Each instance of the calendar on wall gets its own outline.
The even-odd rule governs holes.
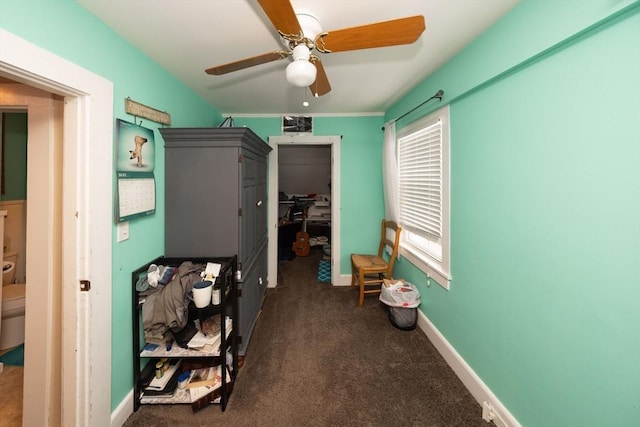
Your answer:
[[[155,213],[155,180],[152,174],[150,177],[138,176],[129,176],[126,174],[119,174],[117,191],[118,195],[117,212],[118,222],[125,221],[134,217],[149,215]]]
[[[156,202],[155,179],[154,175],[155,153],[154,134],[153,130],[117,118],[116,122],[117,142],[117,184],[115,202],[115,223],[122,222],[138,217],[155,214]]]

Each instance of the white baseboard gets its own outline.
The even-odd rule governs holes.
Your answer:
[[[351,274],[346,275],[342,273],[339,277],[338,282],[335,282],[331,284],[334,286],[350,286],[351,282]]]
[[[497,427],[521,427],[520,423],[516,419],[498,399],[494,394],[466,362],[426,316],[426,315],[418,309],[418,326],[422,330],[470,392],[483,409],[482,415],[486,422],[493,421]]]
[[[126,421],[133,412],[133,388],[125,397],[118,406],[111,414],[111,427],[121,427]]]

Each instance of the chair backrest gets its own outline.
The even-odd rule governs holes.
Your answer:
[[[395,260],[396,260],[399,248],[400,236],[402,229],[396,222],[383,219],[381,225],[381,237],[378,252],[378,256],[383,257],[385,247],[390,247],[391,251],[388,262],[387,276],[391,277]]]

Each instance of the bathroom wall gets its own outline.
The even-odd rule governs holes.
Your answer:
[[[5,254],[9,252],[17,252],[18,256],[17,260],[15,282],[18,283],[26,283],[26,265],[25,261],[26,257],[26,200],[11,200],[7,201],[0,201],[0,211],[7,211],[7,215],[5,219],[4,236],[4,250]]]
[[[25,284],[26,276],[25,270],[26,248],[26,187],[27,181],[26,177],[27,169],[27,112],[9,112],[5,111],[0,113],[2,124],[2,134],[3,154],[2,169],[4,184],[0,196],[0,210],[7,210],[7,217],[5,222],[4,241],[4,252],[17,252],[18,256],[16,268],[16,282]]]
[[[4,158],[1,166],[4,177],[4,187],[0,195],[0,200],[22,200],[26,199],[27,148],[27,112],[0,112],[2,138]]]

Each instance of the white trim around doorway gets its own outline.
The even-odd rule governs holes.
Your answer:
[[[24,401],[23,425],[59,425],[72,426],[105,425],[110,421],[111,381],[111,255],[113,226],[111,200],[113,176],[113,83],[0,28],[0,74],[25,85],[64,97],[63,126],[63,146],[64,166],[62,178],[62,218],[48,217],[50,228],[60,227],[63,233],[62,266],[62,307],[61,342],[61,346],[37,346],[38,333],[27,322],[26,341],[34,340],[25,352]],[[40,301],[36,299],[26,306],[26,317],[47,319],[54,308],[53,301]],[[28,367],[30,358],[52,370],[60,369],[60,384],[43,383],[43,373]],[[61,408],[47,407],[53,393],[61,394]],[[90,292],[80,292],[79,280],[90,280]],[[51,419],[52,414],[60,414],[60,420]]]
[[[269,155],[268,166],[269,173],[268,186],[269,209],[268,220],[268,287],[275,287],[277,283],[278,261],[278,193],[278,145],[330,145],[332,158],[331,173],[331,263],[331,285],[345,285],[344,278],[340,274],[340,228],[340,146],[341,136],[322,136],[290,135],[288,136],[269,136],[269,143],[273,150]]]

